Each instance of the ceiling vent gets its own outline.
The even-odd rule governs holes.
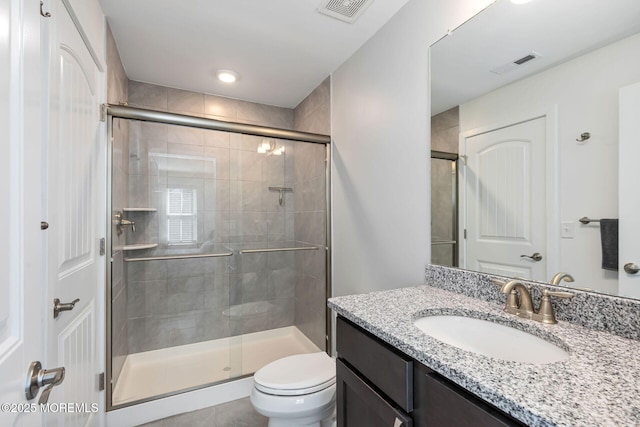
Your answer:
[[[491,70],[490,71],[496,74],[502,75],[519,68],[526,64],[530,64],[534,60],[539,59],[542,55],[536,52],[530,52],[530,53],[520,58],[508,63]]]
[[[327,15],[345,22],[352,23],[356,21],[356,20],[373,1],[374,0],[324,0],[318,9],[318,12]]]

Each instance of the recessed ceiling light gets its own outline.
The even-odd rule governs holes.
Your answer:
[[[218,70],[216,73],[217,78],[221,81],[225,83],[233,83],[239,79],[239,75],[235,72],[230,70]]]

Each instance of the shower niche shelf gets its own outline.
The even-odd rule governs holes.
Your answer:
[[[123,208],[123,211],[126,212],[157,212],[157,209],[155,208],[140,207],[138,208],[130,207],[128,208]]]
[[[137,244],[125,245],[123,248],[124,251],[130,251],[141,250],[155,248],[159,245],[156,243],[140,243],[142,244]]]

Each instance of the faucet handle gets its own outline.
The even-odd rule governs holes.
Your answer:
[[[551,291],[544,288],[542,297],[538,314],[541,317],[540,322],[548,324],[553,324],[557,323],[554,312],[550,297],[555,297],[559,298],[570,299],[576,295],[574,293],[562,291]]]
[[[575,293],[563,291],[551,291],[547,289],[543,289],[543,297],[546,296],[552,296],[560,298],[569,299],[573,298],[575,295]]]

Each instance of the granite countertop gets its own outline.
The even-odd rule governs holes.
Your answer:
[[[532,426],[629,426],[640,425],[640,342],[562,321],[554,325],[545,325],[535,321],[522,319],[502,311],[503,306],[426,285],[416,287],[330,298],[328,307],[462,387],[526,424]],[[569,351],[570,357],[564,361],[543,365],[499,360],[453,347],[426,335],[412,324],[416,318],[439,314],[461,314],[506,324],[544,338]]]

